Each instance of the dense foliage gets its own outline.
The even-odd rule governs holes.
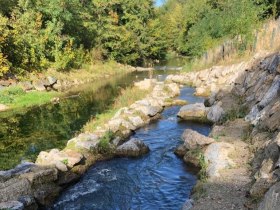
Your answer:
[[[194,1],[188,0],[168,0],[164,7],[161,8],[160,13],[161,22],[165,23],[165,29],[166,39],[171,50],[176,51],[189,56],[199,56],[208,49],[213,47],[225,39],[232,38],[239,36],[242,44],[251,40],[252,33],[263,19],[271,17],[277,17],[279,10],[279,4],[277,0],[198,0]]]
[[[155,17],[155,12],[152,0],[142,0],[138,1],[122,0],[47,0],[0,0],[0,74],[6,73],[9,69],[14,72],[19,73],[26,71],[39,71],[51,67],[63,70],[73,68],[79,68],[84,62],[96,59],[112,59],[122,63],[137,64],[144,62],[148,58],[158,58],[162,56],[165,51],[160,32],[158,29],[160,23]]]
[[[240,36],[240,40],[250,40],[250,36],[261,20],[272,16],[278,17],[280,9],[279,0],[168,0],[161,8],[154,8],[154,0],[140,0],[136,1],[128,0],[0,0],[0,76],[9,71],[17,74],[36,71],[42,71],[48,68],[54,68],[58,70],[68,70],[72,68],[80,68],[84,63],[96,60],[114,60],[121,63],[136,65],[142,64],[152,59],[159,59],[165,56],[167,50],[190,56],[198,56],[224,39]]]

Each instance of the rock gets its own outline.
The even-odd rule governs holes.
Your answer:
[[[272,84],[271,86],[266,93],[263,98],[258,105],[259,109],[263,109],[266,106],[279,95],[280,87],[280,75],[277,75],[274,79]]]
[[[117,133],[119,131],[123,132],[121,131],[125,130],[123,129],[132,131],[136,130],[136,128],[133,124],[128,121],[124,120],[126,119],[119,118],[115,118],[117,119],[113,119],[108,122],[108,126],[109,130],[113,132],[113,133]]]
[[[9,81],[4,80],[0,80],[0,85],[6,87],[10,86],[11,84],[11,82]]]
[[[187,149],[185,145],[183,144],[179,146],[178,146],[174,152],[174,153],[180,157],[184,157],[184,156],[188,150]]]
[[[55,200],[58,196],[60,191],[62,189],[55,184],[47,183],[49,184],[42,184],[40,187],[36,188],[35,189],[33,195],[34,193],[34,197],[39,205],[42,206],[50,206]]]
[[[211,96],[209,96],[206,100],[205,98],[204,104],[206,107],[210,107],[213,106],[216,100],[216,93],[212,93]]]
[[[202,96],[206,97],[210,95],[211,94],[208,88],[200,87],[198,87],[197,89],[196,87],[195,96]]]
[[[234,165],[233,161],[229,158],[229,154],[234,150],[234,148],[231,144],[222,142],[217,142],[210,145],[209,145],[204,153],[205,159],[207,166],[207,173],[210,178],[213,177],[218,177],[220,176],[219,171],[233,166]]]
[[[3,111],[5,111],[9,109],[9,107],[3,104],[0,104],[0,112]]]
[[[207,115],[207,119],[212,122],[215,123],[219,122],[221,120],[225,113],[223,109],[220,105],[220,103],[218,103],[216,104],[210,108],[208,113]]]
[[[140,89],[143,90],[148,90],[150,89],[156,84],[157,80],[155,79],[145,79],[139,82],[135,82],[134,85]]]
[[[272,186],[266,193],[264,198],[260,204],[258,208],[258,210],[279,210],[280,202],[280,182],[278,182]]]
[[[135,128],[136,129],[137,129],[143,126],[144,124],[145,126],[145,123],[141,117],[139,116],[128,116],[128,119],[132,124]]]
[[[249,114],[245,116],[245,120],[249,122],[253,125],[257,125],[259,122],[262,116],[258,106],[256,104],[255,106],[251,108],[251,110]]]
[[[189,200],[186,200],[182,208],[182,210],[191,210],[193,206],[194,202],[192,199],[187,199]]]
[[[19,176],[20,175],[31,171],[32,169],[32,168],[36,167],[34,163],[26,162],[21,164],[20,164],[15,167],[15,168],[5,171],[0,171],[0,182],[4,182],[9,179],[15,176]]]
[[[36,163],[39,165],[47,166],[51,165],[55,165],[57,169],[61,170],[62,171],[68,171],[67,166],[71,168],[82,160],[83,156],[83,155],[75,151],[67,149],[62,151],[60,151],[57,149],[52,149],[49,153],[47,152],[42,151],[37,158]]]
[[[72,139],[67,142],[67,146],[66,148],[77,150],[81,150],[96,151],[98,146],[99,140],[100,142],[99,136],[98,136],[94,134],[80,134],[79,136]]]
[[[0,183],[0,202],[6,202],[12,199],[16,199],[16,200],[21,196],[28,195],[32,194],[31,183],[25,178],[13,178],[3,183]]]
[[[270,74],[272,74],[278,71],[279,73],[279,71],[280,55],[277,54],[272,57],[270,57],[263,62],[262,67],[267,70]]]
[[[273,183],[266,179],[260,178],[262,179],[258,179],[252,186],[250,190],[250,196],[254,198],[262,198],[267,191],[273,184]]]
[[[271,104],[272,106],[273,107],[269,106],[265,107],[262,111],[258,116],[256,121],[261,123],[258,124],[263,128],[272,131],[276,131],[280,126],[280,120],[279,122],[280,114],[280,101],[276,101],[275,103]]]
[[[170,84],[165,84],[164,87],[168,88],[168,92],[172,94],[168,96],[173,97],[174,97],[180,94],[180,90],[179,85],[178,85],[175,83],[168,83]]]
[[[275,140],[275,141],[279,148],[280,148],[280,132],[279,132],[276,137]]]
[[[196,149],[201,148],[210,144],[214,142],[215,142],[215,140],[211,138],[205,136],[195,131],[190,129],[186,129],[183,134],[181,138],[183,139],[185,147],[189,150],[193,150]]]
[[[176,99],[165,99],[164,104],[164,106],[168,107],[171,106],[183,106],[188,104],[188,102],[184,100]]]
[[[33,186],[49,183],[52,183],[56,181],[58,177],[58,173],[57,169],[53,168],[40,168],[40,169],[23,174],[20,177],[28,180],[32,185]]]
[[[183,161],[187,164],[191,166],[199,169],[201,168],[200,161],[200,157],[201,151],[199,150],[189,150],[191,151],[187,151],[183,158]]]
[[[131,105],[131,109],[132,108],[143,113],[146,116],[153,117],[162,111],[162,107],[153,106],[141,105],[136,103],[136,104]]]
[[[116,151],[116,155],[124,157],[136,157],[140,156],[149,152],[149,150],[148,146],[145,145],[142,141],[138,139],[133,138],[131,139],[125,143],[118,147],[117,147]]]
[[[32,170],[22,174],[17,177],[8,180],[0,183],[0,202],[5,202],[13,200],[17,200],[23,203],[27,206],[29,205],[34,206],[34,202],[33,197],[38,201],[38,197],[36,197],[35,192],[40,192],[44,191],[44,193],[41,193],[40,196],[41,199],[46,199],[52,195],[54,191],[60,190],[54,183],[57,181],[58,176],[56,168],[42,168],[37,166],[32,168]],[[44,190],[48,188],[51,189],[47,192]]]
[[[55,77],[49,76],[48,75],[47,79],[50,85],[53,85],[57,83],[57,79]]]
[[[257,173],[255,174],[254,178],[257,179],[267,179],[272,178],[272,173],[271,173],[274,168],[273,169],[274,164],[272,160],[269,158],[270,159],[265,159],[262,163],[261,167]]]
[[[44,81],[42,80],[36,80],[38,81],[34,81],[33,84],[34,88],[38,91],[45,91],[46,90]]]
[[[27,82],[29,81],[25,82],[19,82],[19,86],[25,91],[29,91],[34,89],[33,84],[32,86],[31,82]]]
[[[0,203],[0,209],[7,210],[22,210],[24,209],[24,205],[20,202],[18,201],[8,201],[10,202],[6,202]]]
[[[182,107],[177,115],[180,118],[186,120],[193,121],[204,122],[208,122],[207,117],[207,113],[208,109],[205,107],[203,103],[195,103],[197,104],[192,104],[186,105]]]
[[[35,197],[29,196],[21,196],[18,200],[19,202],[23,204],[25,209],[38,209],[38,206],[34,198]]]

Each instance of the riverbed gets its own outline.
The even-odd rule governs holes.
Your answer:
[[[185,201],[190,197],[190,193],[196,181],[196,177],[194,171],[183,163],[174,153],[175,148],[181,143],[180,136],[186,128],[190,128],[208,136],[210,130],[210,126],[191,122],[181,122],[175,117],[181,107],[175,106],[170,108],[165,109],[160,120],[149,125],[137,131],[133,137],[141,139],[149,146],[151,151],[146,155],[137,159],[120,158],[108,161],[100,162],[91,167],[78,183],[70,187],[62,193],[52,208],[53,209],[71,209],[80,210],[84,209],[105,210],[151,209],[155,210],[160,209],[176,210],[181,209]],[[180,99],[187,100],[189,103],[202,102],[203,98],[193,96],[194,89],[187,87],[182,89]]]

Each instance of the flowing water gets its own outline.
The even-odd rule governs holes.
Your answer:
[[[146,155],[137,159],[122,158],[100,162],[91,167],[78,183],[70,187],[65,191],[61,195],[54,205],[52,209],[69,209],[81,210],[85,209],[104,210],[128,210],[132,209],[155,210],[159,209],[170,210],[176,210],[181,209],[185,201],[190,196],[190,192],[196,181],[196,177],[192,172],[192,170],[185,165],[181,159],[175,156],[174,151],[176,147],[181,143],[180,136],[186,128],[191,128],[203,134],[208,135],[210,131],[209,125],[198,124],[191,122],[179,122],[176,117],[180,107],[174,106],[165,110],[162,114],[162,119],[143,128],[137,131],[133,137],[141,139],[148,145],[151,151]],[[180,98],[189,101],[189,103],[201,102],[204,99],[193,96],[194,89],[186,87],[182,89]]]

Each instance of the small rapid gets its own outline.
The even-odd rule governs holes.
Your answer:
[[[180,137],[185,129],[190,128],[208,136],[211,127],[208,125],[190,122],[181,122],[175,117],[181,106],[174,106],[164,110],[161,119],[137,131],[133,137],[141,139],[148,145],[151,151],[146,155],[138,159],[120,158],[100,162],[91,167],[79,182],[68,188],[61,194],[51,209],[68,209],[79,210],[83,209],[106,210],[116,210],[143,209],[152,210],[161,209],[176,210],[181,209],[184,203],[190,196],[191,190],[196,182],[196,176],[192,169],[185,165],[181,159],[177,157],[174,153],[175,148],[180,144]],[[194,89],[186,87],[181,90],[180,99],[186,100],[190,103],[202,102],[204,99],[193,95]]]

